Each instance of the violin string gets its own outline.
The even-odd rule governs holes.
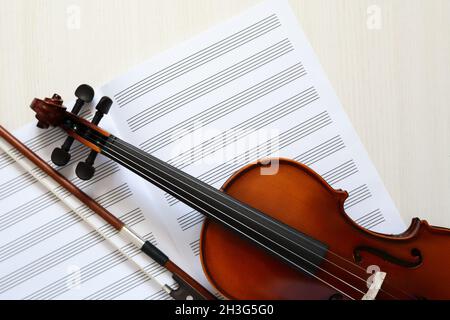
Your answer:
[[[329,259],[322,258],[327,262],[346,272],[356,278],[366,283],[366,280],[353,273]],[[136,149],[140,154],[148,158],[150,156],[144,153],[139,149],[130,144],[126,144],[119,139],[117,137],[115,143],[120,144],[124,147]],[[331,251],[327,251],[330,253],[344,261],[364,271],[364,269],[354,263],[339,255]],[[94,135],[102,140],[109,145],[113,146],[104,136],[98,135],[95,131]],[[399,299],[386,289],[381,288],[380,291],[385,293],[395,299]],[[396,288],[394,289],[401,292],[405,295],[411,298],[415,298],[413,296],[407,293],[400,289]],[[316,243],[307,238],[301,237],[315,246],[320,247]],[[128,152],[127,150],[118,148],[119,151],[125,152],[132,156],[136,157]],[[320,256],[314,252],[308,249],[309,248],[301,247],[308,251],[317,256]],[[166,169],[170,169],[162,160],[160,164],[166,167]],[[193,182],[196,182],[188,175],[185,176]],[[291,240],[279,234],[277,234],[284,238],[292,242]],[[227,195],[223,193],[219,193],[220,196],[227,196]],[[290,232],[294,234],[294,231],[289,229],[285,229]],[[243,215],[239,212],[235,210],[234,211],[242,216]],[[230,199],[236,202],[236,200],[228,196]],[[278,245],[285,249],[287,249],[279,244]],[[389,283],[386,280],[382,283]],[[139,165],[140,164],[134,163],[141,167],[143,166]],[[243,206],[240,202],[236,203]],[[311,264],[313,262],[306,261]],[[389,287],[394,288],[390,284]],[[201,199],[195,198],[199,201]],[[245,227],[249,228],[248,226],[244,225]],[[298,245],[297,242],[293,244]],[[97,141],[91,141],[95,143]],[[272,241],[273,243],[277,244],[277,243]],[[92,134],[94,132],[89,132]],[[196,190],[197,191],[201,192],[202,191]],[[297,256],[299,255],[293,253]],[[300,258],[304,260],[301,256]],[[336,278],[333,274],[332,276]]]
[[[0,148],[7,154],[26,171],[30,174],[48,190],[51,192],[63,203],[71,210],[78,215],[81,219],[98,233],[117,250],[129,261],[133,264],[152,281],[156,283],[160,287],[167,291],[166,285],[161,283],[158,279],[154,277],[143,267],[132,258],[132,256],[114,242],[111,238],[106,235],[106,233],[94,225],[88,218],[79,208],[76,204],[70,201],[59,192],[57,190],[58,185],[50,176],[46,175],[43,177],[40,176],[41,170],[37,171],[33,170],[34,166],[32,166],[30,161],[25,158],[20,158],[11,150],[15,150],[13,147],[7,148],[8,143],[2,139],[0,141]]]
[[[341,270],[362,281],[366,284],[367,279],[363,278],[360,276],[331,260],[324,258],[324,260]],[[330,250],[327,252],[348,264],[362,271],[366,275],[366,270],[352,261]],[[320,247],[317,243],[306,237],[298,233],[282,224],[279,224],[282,228],[292,234],[299,236],[304,240],[316,247]],[[123,147],[132,148],[150,160],[149,155],[132,145],[128,144],[117,138],[115,142]],[[410,298],[415,299],[415,297],[399,288],[396,288],[389,284],[389,280],[385,279],[383,283],[392,289],[394,289],[399,292]],[[242,203],[222,192],[217,195],[224,197],[238,205],[244,207]],[[379,290],[395,299],[399,298],[392,293],[388,291],[387,288]],[[102,139],[104,143],[110,143],[105,137],[97,134],[97,132],[91,132],[98,138]],[[301,246],[304,249],[316,256],[322,258],[319,254],[305,247]],[[182,175],[192,182],[197,182],[189,174]],[[173,168],[168,167],[165,162],[161,161],[159,163],[169,170]],[[290,239],[278,234],[295,245],[299,245],[298,243],[294,242]],[[131,155],[127,150],[118,148],[120,151],[125,152]],[[270,221],[269,218],[264,215],[260,216]],[[242,216],[240,212],[233,210]],[[202,192],[197,189],[196,191]],[[202,193],[206,196],[208,195]]]
[[[289,259],[281,255],[269,247],[261,243],[260,242],[224,221],[221,222],[233,229],[237,232],[245,236],[250,238],[276,255],[294,265],[300,269],[304,272],[315,278],[319,280],[328,286],[353,300],[354,298],[348,294],[347,294],[326,281],[317,276],[312,272],[311,272]],[[295,253],[279,244],[277,244],[281,247],[295,255],[307,263],[315,267],[328,274],[339,281],[359,292],[363,294],[365,293],[354,287],[350,284],[332,274],[326,270],[325,270],[316,264]],[[250,229],[255,232],[259,234],[268,240],[272,242],[274,241],[266,237],[260,233],[252,229],[229,216],[228,216],[245,227]],[[154,180],[150,177],[145,174],[142,174],[145,176],[154,184],[158,186],[162,186],[159,182]],[[188,203],[194,204],[188,199],[174,191],[171,192],[175,193],[179,197],[183,199]],[[120,160],[112,155],[106,153],[107,156],[119,162]],[[209,204],[193,196],[193,197],[207,205]],[[215,215],[210,213],[213,217],[214,215],[217,220],[222,220]],[[225,215],[227,215],[219,210],[218,211]],[[113,150],[109,150],[106,152],[110,152]],[[212,208],[217,210],[216,208],[212,207]],[[164,181],[171,183],[166,180]]]
[[[388,292],[387,287],[394,289],[409,297],[414,299],[415,297],[411,295],[400,289],[390,285],[388,279],[383,282],[385,285],[385,289],[381,288],[380,287],[380,291],[390,296],[395,299],[399,298],[395,296],[390,292]],[[328,259],[322,258],[327,262],[346,272],[356,278],[366,283],[366,280],[351,272],[343,267],[340,266],[336,263]],[[140,152],[139,154],[144,156],[150,159],[148,154],[142,152],[141,150],[130,144],[126,144],[116,137],[116,143],[128,148],[133,148]],[[354,266],[360,270],[365,271],[363,268],[349,260],[339,255],[332,251],[326,251],[347,263]],[[89,132],[101,140],[109,145],[114,146],[103,136],[94,131]],[[313,245],[319,247],[316,243],[307,238],[303,238],[309,242]],[[160,164],[166,167],[166,169],[170,169],[162,160]],[[242,204],[238,202],[230,196],[229,198],[237,203],[237,204],[242,206]],[[125,152],[135,157],[135,156],[130,153],[124,149],[122,150],[119,148],[120,151]],[[196,182],[188,175],[184,175],[193,182]],[[316,255],[316,253],[308,249],[303,247],[306,250]],[[227,196],[223,192],[218,194],[222,196]],[[290,232],[293,233],[293,230],[289,229],[285,229]],[[90,142],[96,143],[98,139],[95,140]],[[234,211],[241,215],[241,213],[235,210]],[[309,262],[311,265],[311,261],[306,261]],[[140,167],[143,167],[138,164]],[[248,226],[244,226],[248,228]],[[286,239],[289,240],[291,239]],[[304,257],[299,257],[302,258]]]
[[[400,289],[394,287],[389,284],[389,280],[385,279],[383,283],[386,284],[385,289],[381,288],[380,287],[380,291],[390,296],[395,299],[399,299],[391,292],[389,292],[387,287],[394,289],[411,298],[415,299],[415,297]],[[341,270],[362,281],[366,284],[366,279],[365,279],[351,271],[326,258],[322,259],[331,264]],[[364,275],[366,275],[366,270],[352,261],[330,250],[326,251],[341,260],[364,272]],[[114,142],[123,146],[121,147],[134,148],[141,155],[146,156],[150,161],[149,155],[132,145],[126,144],[121,140],[117,138]],[[109,145],[113,146],[104,136],[100,135],[96,132],[89,132]],[[222,192],[218,195],[224,197],[228,196],[227,199],[231,200],[236,204],[243,207],[242,203],[231,197]],[[300,235],[302,239],[317,247],[321,247],[318,244],[306,237],[296,232],[295,235]],[[313,251],[305,247],[300,245],[301,247],[316,256],[322,258],[320,255]],[[280,226],[290,233],[294,234],[295,231],[289,228],[286,228],[282,223],[278,226]],[[192,177],[186,174],[187,175],[183,175],[192,182],[197,182]],[[278,234],[295,245],[299,245],[299,244],[292,241],[291,239],[287,238],[280,234]],[[166,169],[170,170],[171,168],[166,165],[163,161],[159,161],[161,165],[165,166]],[[124,148],[119,150],[133,156]],[[239,211],[233,210],[238,214],[242,215]],[[269,219],[263,215],[261,217]],[[197,189],[196,191],[202,192]],[[208,195],[202,193],[206,196]],[[140,167],[143,167],[138,164]],[[260,225],[264,227],[266,226]]]
[[[366,270],[359,265],[348,259],[330,250],[326,251],[339,259],[362,271],[366,275]],[[327,262],[358,279],[366,283],[366,279],[328,259],[322,258]],[[279,224],[283,229],[290,233],[301,237],[310,244],[319,248],[321,247],[315,242],[304,236],[300,233],[298,233],[282,224]],[[150,160],[149,155],[132,145],[124,142],[116,137],[115,143],[127,148],[133,148],[142,155]],[[399,288],[389,285],[389,280],[385,279],[383,283],[388,284],[391,289],[397,290],[406,296],[415,299],[415,297]],[[242,203],[222,192],[221,191],[218,195],[229,200],[233,201],[236,205],[244,207]],[[104,136],[96,134],[98,132],[89,132],[104,141],[103,142],[114,147],[115,145],[111,144]],[[379,290],[395,299],[399,299],[393,293],[389,292],[385,289],[382,288]],[[315,252],[301,245],[299,246],[321,259],[321,256]],[[196,180],[186,173],[183,177],[185,177],[192,182],[196,184]],[[281,234],[277,234],[295,245],[299,245],[291,239],[285,237]],[[164,162],[160,160],[160,164],[170,171],[172,169]],[[119,150],[135,157],[137,157],[131,154],[124,148]],[[264,215],[260,216],[270,222],[270,219]],[[242,214],[232,208],[228,207],[242,216]],[[195,190],[206,196],[208,196],[197,189]],[[259,224],[264,227],[266,226]],[[142,168],[138,163],[138,165]]]
[[[329,275],[348,286],[361,293],[364,294],[364,292],[327,271],[322,268],[314,263],[308,260],[278,243],[275,243],[276,244],[308,263],[316,267],[325,273],[329,274]],[[115,147],[101,136],[97,135],[96,134],[96,138],[101,138],[104,142],[105,146],[102,146],[102,150],[111,154],[105,154],[119,162],[120,160],[112,155],[111,152],[119,155],[121,154],[111,148],[107,147],[106,144],[110,145],[111,147]],[[214,209],[231,218],[245,227],[250,229],[255,232],[256,232],[270,241],[274,243],[274,241],[266,237],[260,233],[256,231],[227,215],[221,211],[216,208],[212,207]],[[306,271],[301,267],[296,264],[285,257],[281,257],[289,262],[295,265],[304,271]],[[188,202],[192,202],[190,200],[177,193],[172,190],[176,195],[184,199]],[[161,184],[150,177],[144,175],[150,180],[151,180],[156,184],[160,185]],[[354,274],[350,273],[353,276],[366,283],[366,280],[363,279]],[[211,207],[209,203],[203,201],[203,200],[193,196],[196,199]],[[325,258],[323,259],[328,262],[335,265],[339,268],[343,268]],[[139,164],[131,160],[128,160],[145,170],[147,170]],[[301,246],[304,249],[318,256],[315,252]],[[136,157],[124,149],[119,151],[128,153],[131,156]],[[167,180],[163,179],[165,182],[170,184],[174,186],[173,183]],[[242,232],[229,225],[228,226],[243,234]],[[266,246],[265,247],[274,253],[281,256]],[[238,214],[242,215],[239,211],[233,210]],[[279,235],[286,239],[291,240],[281,235]],[[96,142],[94,139],[89,142]],[[89,140],[91,140],[87,137],[83,137]],[[120,140],[116,140],[116,142],[120,142]],[[293,244],[298,245],[297,242]],[[201,193],[201,191],[195,190]],[[177,180],[174,176],[173,178]],[[207,195],[203,193],[206,197]],[[254,241],[259,242],[254,239]],[[344,269],[342,270],[349,271]],[[264,245],[260,243],[260,245]]]

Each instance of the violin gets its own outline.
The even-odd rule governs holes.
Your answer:
[[[288,159],[277,159],[278,165],[276,174],[265,175],[260,173],[268,166],[268,161],[260,161],[248,165],[232,175],[220,190],[214,188],[178,169],[124,141],[82,118],[67,111],[60,96],[55,95],[51,98],[34,99],[30,106],[36,113],[39,127],[58,126],[86,146],[125,167],[206,216],[201,232],[200,255],[203,269],[209,281],[221,294],[230,299],[330,299],[334,300],[413,299],[450,299],[450,229],[432,226],[425,221],[415,218],[408,229],[400,235],[383,234],[364,229],[351,220],[344,210],[344,203],[349,194],[342,190],[335,190],[321,177],[307,166]]]

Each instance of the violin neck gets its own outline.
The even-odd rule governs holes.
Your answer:
[[[219,223],[231,229],[255,243],[270,253],[280,257],[288,263],[301,270],[314,273],[327,252],[327,246],[312,238],[282,223],[214,188],[194,177],[120,139],[112,135],[98,139],[98,135],[88,133],[85,137],[88,141],[98,146],[102,154],[125,167],[187,205]],[[299,243],[304,249],[299,252]],[[313,263],[304,263],[308,261]]]

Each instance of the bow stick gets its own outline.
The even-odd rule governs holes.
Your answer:
[[[172,297],[177,300],[184,300],[188,299],[201,300],[212,300],[217,298],[173,262],[160,250],[150,242],[143,239],[131,229],[122,221],[82,191],[66,178],[56,171],[41,158],[0,125],[0,136],[26,158],[33,163],[49,176],[46,178],[39,178],[37,173],[32,171],[33,167],[29,162],[23,161],[15,154],[11,150],[7,144],[0,142],[0,147],[11,157],[53,193],[74,212],[98,232],[108,241],[112,243],[125,257],[133,263],[152,280],[160,286]],[[127,239],[148,256],[172,273],[173,279],[178,283],[179,287],[175,289],[166,284],[160,283],[156,278],[152,276],[143,268],[128,254],[122,250],[108,237],[91,222],[87,218],[78,208],[77,203],[66,198],[55,190],[60,185],[102,218],[119,232],[119,234]]]

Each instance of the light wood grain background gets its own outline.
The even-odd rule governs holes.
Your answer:
[[[450,0],[290,0],[291,4],[347,112],[407,224],[413,216],[419,216],[434,224],[450,227]],[[255,0],[166,0],[153,1],[122,0],[0,0],[0,123],[10,129],[14,129],[33,120],[33,113],[29,111],[28,106],[32,98],[47,96],[57,91],[68,100],[72,98],[75,87],[84,82],[98,86],[162,50],[167,49],[259,2]],[[79,28],[73,18],[78,9],[80,13]]]

